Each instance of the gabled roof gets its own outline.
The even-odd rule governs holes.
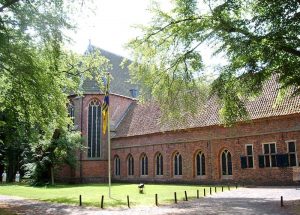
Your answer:
[[[162,115],[159,107],[155,104],[137,104],[133,105],[116,130],[116,134],[115,138],[149,134],[154,133],[182,129],[203,127],[221,124],[219,113],[220,106],[215,98],[211,98],[206,103],[202,112],[197,115],[192,117],[188,117],[184,123],[177,123],[175,126],[167,123],[159,123]],[[279,85],[274,76],[273,78],[266,82],[263,88],[261,96],[252,101],[248,102],[246,105],[249,115],[252,120],[256,119],[288,115],[298,113],[300,113],[300,96],[291,97],[293,96],[286,97],[279,105],[274,106],[278,92]]]
[[[100,49],[91,45],[89,45],[88,49],[89,51],[93,51],[95,49],[99,49],[102,55],[110,60],[110,64],[112,64],[112,68],[109,72],[113,78],[111,81],[110,92],[113,93],[125,96],[131,97],[130,90],[133,89],[137,89],[137,87],[129,82],[130,78],[129,73],[129,71],[127,67],[123,68],[122,69],[120,65],[124,58],[123,57],[102,49]],[[97,83],[95,80],[85,79],[82,85],[82,86],[84,93],[92,93],[101,92]]]

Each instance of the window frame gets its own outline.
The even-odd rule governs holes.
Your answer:
[[[163,157],[161,153],[159,152],[158,152],[155,157],[155,176],[159,177],[163,176]],[[157,168],[158,167],[160,168]]]
[[[88,104],[87,115],[87,148],[88,146],[87,155],[87,159],[92,160],[97,160],[101,159],[102,155],[101,145],[102,141],[101,142],[102,136],[102,110],[101,103],[98,99],[94,98],[90,100]],[[99,114],[100,115],[96,114],[96,123],[91,122],[89,121],[90,107],[92,102],[95,102],[97,107],[99,107],[95,110],[98,111],[100,110]],[[96,125],[95,136],[95,149],[93,149],[93,141],[94,135],[93,137],[94,124]],[[97,154],[97,150],[99,150],[99,157]],[[96,154],[93,157],[93,150],[95,150],[94,154]],[[93,120],[93,114],[92,116],[92,122]],[[91,124],[91,128],[89,128],[90,126]],[[91,139],[91,143],[90,141]],[[90,153],[89,151],[90,149]]]
[[[76,125],[75,124],[75,107],[73,103],[74,102],[70,102],[68,105],[68,115],[70,118],[73,124],[72,126]]]
[[[183,164],[182,166],[183,161],[182,156],[179,152],[176,152],[174,155],[172,161],[173,159],[173,172],[174,170],[173,175],[175,177],[180,177],[184,174],[182,172],[182,168]],[[176,168],[177,166],[177,170]]]
[[[285,143],[286,141],[287,150],[289,165],[289,167],[297,167],[299,166],[297,152],[297,147],[296,140],[286,140]],[[290,163],[290,154],[294,154],[295,156],[296,162],[295,160],[296,164],[295,166],[291,166]],[[289,144],[290,142],[294,142],[295,146],[295,152],[289,152]]]
[[[275,142],[265,142],[267,143],[262,143],[262,154],[264,157],[264,168],[276,168],[277,166],[277,161],[276,157],[277,153],[277,143]],[[265,154],[265,150],[264,145],[268,145],[267,144],[269,145],[269,154]],[[271,153],[271,144],[275,144],[275,153]],[[276,166],[272,166],[272,156],[275,156],[275,160]],[[266,156],[269,156],[269,165],[271,166],[267,166],[266,163]]]
[[[246,154],[245,152],[247,164],[247,168],[252,169],[256,168],[255,167],[254,158],[254,149],[253,144],[252,144],[248,143],[250,144],[245,144],[245,150]],[[249,156],[248,153],[247,147],[250,146],[251,146],[252,151],[252,155]],[[249,162],[248,158],[251,157],[252,159],[252,165],[254,166],[250,167],[249,166]]]
[[[220,165],[221,175],[222,179],[232,179],[233,175],[233,169],[232,154],[229,149],[226,148],[222,150],[220,154]],[[226,150],[228,152],[225,154],[226,173],[227,174],[223,174],[223,152],[224,154]],[[230,154],[231,166],[231,174],[229,174],[229,168],[228,153]]]
[[[121,169],[120,164],[121,166],[120,157],[118,155],[115,155],[114,158],[114,176],[119,177],[120,177],[121,173],[121,170],[120,167]]]
[[[197,178],[201,178],[206,177],[206,159],[205,154],[202,150],[198,150],[196,153],[195,158],[195,175]],[[199,158],[200,160],[200,174],[198,174],[198,155],[200,154]],[[204,155],[204,166],[202,160],[203,158]],[[203,172],[203,165],[204,167],[204,175]]]
[[[133,154],[129,154],[127,157],[127,176],[129,177],[133,177],[134,175],[134,159],[132,155]]]
[[[140,175],[143,176],[148,176],[148,158],[146,154],[147,153],[143,153],[141,156],[140,161]]]

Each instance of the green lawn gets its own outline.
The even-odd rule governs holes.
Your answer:
[[[0,214],[3,215],[16,215],[16,213],[12,212],[9,210],[8,209],[0,208]],[[1,207],[1,204],[0,206]]]
[[[187,191],[188,199],[196,198],[198,189],[200,197],[204,195],[204,189],[206,189],[206,195],[209,195],[209,187],[193,185],[177,185],[145,184],[144,194],[140,194],[137,187],[137,184],[112,184],[111,193],[112,198],[108,198],[108,188],[107,184],[97,184],[75,185],[59,185],[47,187],[35,187],[24,185],[7,184],[5,185],[0,185],[0,194],[5,195],[11,195],[50,202],[63,203],[78,205],[79,203],[79,195],[82,195],[82,201],[84,206],[93,206],[100,207],[101,196],[104,195],[104,207],[127,207],[127,195],[129,195],[130,201],[130,206],[143,205],[155,205],[155,194],[158,194],[158,204],[168,204],[174,202],[174,192],[177,192],[177,201],[183,201],[185,197],[184,191]],[[221,186],[217,187],[217,192],[221,192]],[[212,187],[212,194],[214,194],[216,188]],[[227,185],[224,189],[224,192],[228,190]],[[232,186],[231,189],[235,189]]]

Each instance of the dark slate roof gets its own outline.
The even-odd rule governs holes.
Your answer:
[[[89,45],[88,50],[91,51],[94,49],[99,49],[102,55],[110,60],[110,64],[112,65],[112,69],[109,71],[113,78],[111,81],[110,92],[113,93],[125,96],[131,97],[130,90],[132,89],[136,89],[138,88],[130,83],[129,82],[130,78],[129,73],[129,71],[127,67],[123,68],[122,69],[120,65],[124,58],[123,57],[105,50],[97,48],[93,46]],[[96,93],[100,92],[99,86],[95,80],[85,79],[82,85],[83,92],[86,93]]]
[[[126,116],[117,128],[115,138],[119,137],[123,137],[148,134],[176,130],[180,129],[195,128],[217,125],[222,125],[219,116],[219,111],[220,107],[216,99],[217,98],[211,98],[206,103],[202,112],[195,116],[187,118],[185,122],[179,123],[160,123],[161,113],[159,106],[155,104],[137,104],[133,105]],[[266,82],[263,88],[261,96],[252,101],[248,102],[246,105],[248,111],[251,119],[256,119],[300,113],[300,96],[287,96],[281,104],[274,106],[278,92],[279,85],[274,76],[273,78]]]

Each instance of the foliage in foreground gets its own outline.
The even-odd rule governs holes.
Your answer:
[[[244,102],[260,94],[263,84],[275,73],[281,86],[278,102],[282,98],[289,88],[293,87],[295,93],[300,94],[300,39],[299,35],[300,19],[300,14],[299,10],[300,4],[299,0],[248,0],[244,1],[238,0],[173,0],[171,11],[165,11],[160,8],[159,4],[154,2],[152,8],[153,15],[152,22],[147,26],[140,27],[144,33],[142,37],[132,40],[129,44],[129,48],[133,52],[134,60],[131,66],[131,74],[134,81],[140,83],[143,90],[142,97],[146,98],[149,94],[160,103],[165,114],[171,113],[180,116],[193,111],[205,101],[206,97],[201,95],[217,95],[221,106],[221,115],[224,123],[229,125],[238,120],[247,118],[247,113]],[[215,54],[221,53],[227,57],[228,64],[214,69],[219,73],[210,88],[205,87],[205,74],[200,51],[204,44],[215,50]]]
[[[54,183],[54,170],[64,165],[68,165],[72,168],[75,168],[77,163],[77,151],[82,150],[81,145],[82,139],[79,132],[72,132],[68,131],[56,130],[54,137],[50,140],[41,140],[36,144],[30,147],[31,151],[29,151],[24,155],[26,160],[23,168],[24,168],[25,173],[24,179],[28,179],[32,185],[42,185],[51,181],[52,186]]]
[[[24,0],[16,0],[12,1],[0,0],[0,142],[1,146],[0,159],[8,172],[8,177],[11,182],[16,172],[24,164],[34,162],[26,157],[24,151],[36,151],[38,147],[43,150],[49,146],[49,142],[53,143],[53,138],[56,130],[66,130],[68,124],[72,123],[68,116],[67,110],[68,96],[70,92],[78,93],[82,80],[95,74],[97,81],[109,65],[108,60],[103,57],[97,51],[81,56],[64,49],[64,44],[70,39],[65,36],[65,32],[75,29],[71,17],[74,11],[79,12],[87,1],[43,0],[30,1]],[[60,150],[67,150],[61,146]]]

